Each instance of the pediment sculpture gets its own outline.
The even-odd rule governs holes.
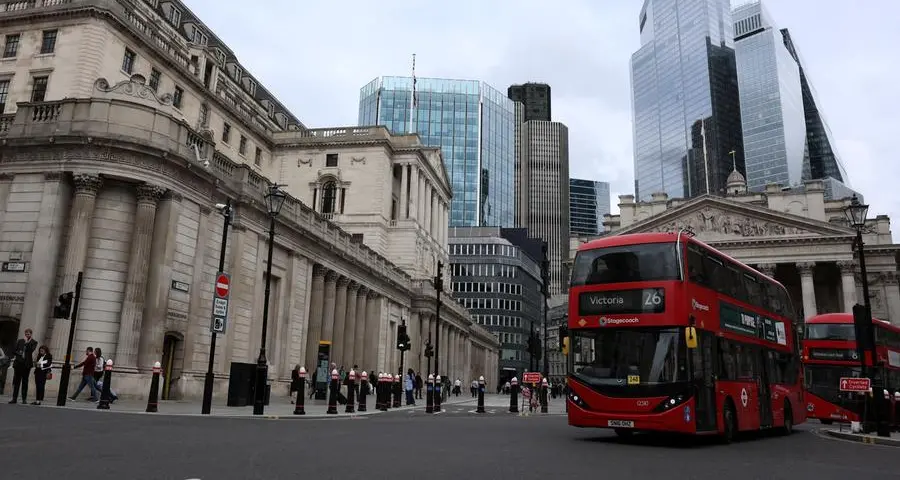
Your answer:
[[[152,88],[146,84],[146,78],[140,74],[134,74],[127,80],[121,81],[111,86],[106,78],[98,78],[94,84],[95,89],[104,93],[110,93],[121,94],[138,98],[149,101],[152,100],[163,106],[172,106],[173,101],[173,97],[171,93],[167,93],[160,95]]]
[[[768,222],[760,219],[752,218],[710,207],[706,207],[680,218],[654,226],[650,226],[647,230],[663,232],[676,232],[682,228],[689,229],[699,236],[756,237],[783,236],[798,235],[812,233],[807,230],[792,226]]]

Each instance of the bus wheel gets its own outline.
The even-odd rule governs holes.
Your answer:
[[[631,436],[634,432],[635,431],[631,429],[619,428],[615,428],[614,431],[616,435],[622,438],[627,438]]]
[[[791,435],[793,431],[793,415],[790,402],[785,401],[784,406],[784,423],[781,432],[784,435]]]
[[[734,408],[730,402],[727,402],[723,412],[723,418],[724,430],[722,438],[724,443],[729,444],[734,441],[737,431],[737,423]]]

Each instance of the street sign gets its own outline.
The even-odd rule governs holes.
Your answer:
[[[523,375],[523,383],[531,384],[534,383],[540,383],[542,379],[541,373],[537,372],[525,372]]]
[[[230,276],[222,271],[216,274],[214,285],[214,294],[212,312],[212,317],[210,327],[211,332],[216,333],[224,333],[226,328],[230,290]]]
[[[851,392],[868,392],[871,386],[871,382],[869,378],[843,377],[839,380],[840,391]]]

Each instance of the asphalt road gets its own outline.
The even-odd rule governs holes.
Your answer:
[[[870,446],[820,437],[813,423],[791,437],[752,438],[729,446],[638,436],[625,443],[606,431],[576,429],[566,425],[565,416],[456,415],[412,416],[401,411],[367,417],[328,419],[278,420],[156,416],[0,404],[0,477],[19,480],[78,478],[104,479],[203,480],[296,478],[325,479],[388,479],[417,478],[465,480],[483,479],[612,478],[641,479],[800,479],[895,478],[900,470],[900,451],[888,447]]]

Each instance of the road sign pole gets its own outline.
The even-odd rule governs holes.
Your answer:
[[[201,414],[207,415],[211,413],[211,405],[214,382],[214,368],[217,337],[217,330],[213,328],[211,334],[208,368],[205,376],[204,385],[204,389]],[[229,227],[232,220],[232,209],[231,200],[229,197],[221,211],[223,218],[223,227],[220,250],[218,272],[223,272],[225,268],[225,261],[228,233]],[[213,320],[213,327],[217,326]]]

